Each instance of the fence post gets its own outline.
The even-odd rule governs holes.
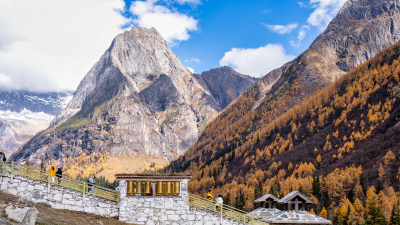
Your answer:
[[[223,204],[220,204],[220,225],[222,225],[222,217],[223,213],[222,215],[223,208]]]
[[[11,164],[11,174],[14,174],[14,161],[12,161]]]

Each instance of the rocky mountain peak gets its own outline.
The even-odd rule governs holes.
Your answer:
[[[213,69],[206,71],[201,74],[194,74],[195,77],[202,86],[209,90],[219,105],[222,110],[247,89],[247,87],[256,81],[257,79],[250,76],[241,74],[237,72],[230,67],[226,66],[221,67]]]
[[[110,53],[113,64],[117,66],[121,71],[122,73],[136,78],[140,76],[146,77],[148,74],[161,73],[170,75],[181,74],[185,74],[190,73],[181,63],[179,59],[169,48],[166,42],[154,27],[150,29],[138,27],[133,27],[130,31],[126,31],[115,38],[110,48]],[[143,84],[139,81],[146,82],[143,80],[135,80],[137,91],[140,91],[144,89]]]
[[[55,160],[71,164],[76,163],[76,158],[80,156],[88,156],[92,161],[85,165],[96,164],[99,156],[117,159],[122,156],[139,158],[144,157],[152,157],[159,158],[163,161],[172,160],[187,150],[197,139],[200,132],[206,126],[207,122],[219,112],[220,108],[208,88],[202,86],[190,72],[182,64],[179,59],[169,48],[166,42],[154,28],[150,29],[135,27],[130,30],[117,35],[110,46],[86,75],[80,83],[72,99],[65,110],[56,116],[50,128],[33,138],[12,157],[16,160],[28,160],[37,163],[42,161]]]
[[[93,110],[95,106],[114,97],[119,94],[127,96],[132,95],[136,95],[140,92],[148,88],[162,74],[168,76],[176,87],[178,92],[182,94],[184,98],[189,101],[192,96],[188,94],[189,90],[186,86],[181,84],[182,81],[187,82],[192,78],[189,71],[183,66],[179,59],[169,48],[166,42],[161,36],[155,28],[150,29],[138,27],[134,27],[130,30],[122,33],[116,36],[111,45],[86,75],[79,85],[72,100],[65,110],[52,121],[52,126],[64,121],[81,110],[84,106],[84,113]]]
[[[400,32],[400,1],[396,0],[350,0],[345,3],[336,16],[330,23],[326,29],[313,43],[309,48],[335,61],[337,66],[343,71],[347,72],[356,66],[369,59],[381,50],[395,43],[400,40],[399,36]],[[335,79],[335,77],[329,77],[329,79]]]

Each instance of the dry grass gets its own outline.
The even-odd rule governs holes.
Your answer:
[[[115,180],[115,174],[122,173],[138,173],[150,169],[151,163],[155,163],[156,167],[165,167],[170,163],[166,159],[159,157],[154,157],[143,155],[139,156],[133,156],[111,157],[107,158],[107,168],[98,173],[96,176],[100,177],[101,176],[105,176],[105,178],[111,182]]]

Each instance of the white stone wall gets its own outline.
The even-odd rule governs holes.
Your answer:
[[[119,220],[129,223],[144,225],[217,225],[221,224],[234,225],[239,225],[240,223],[235,221],[220,217],[217,213],[213,213],[195,208],[193,207],[189,208],[188,202],[187,186],[188,180],[182,180],[180,188],[181,186],[180,196],[166,197],[168,196],[158,197],[148,197],[126,196],[126,181],[121,180],[119,184],[120,188],[120,204]]]
[[[118,203],[91,195],[83,195],[83,193],[60,187],[55,185],[53,186],[41,181],[29,179],[25,177],[13,175],[13,177],[7,173],[0,177],[1,189],[6,190],[13,194],[24,198],[35,203],[43,203],[51,205],[51,207],[58,209],[63,209],[86,212],[98,215],[110,217],[118,216]]]
[[[200,210],[194,207],[190,207],[188,214],[188,218],[187,223],[189,225],[221,225],[219,224],[226,225],[244,225],[244,224],[234,220],[228,219],[224,217],[223,216],[222,219],[220,215],[216,213],[212,213],[208,211]]]
[[[127,196],[126,193],[126,181],[120,180],[120,186],[121,195],[120,193],[119,216],[119,220],[130,223],[139,224],[144,224],[148,225],[153,224],[186,224],[189,207],[187,203],[187,180],[181,181],[181,192],[180,196],[147,197]]]

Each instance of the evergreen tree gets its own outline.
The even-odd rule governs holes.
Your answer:
[[[382,212],[381,208],[378,204],[378,197],[376,193],[375,194],[375,189],[373,186],[368,190],[367,195],[366,207],[365,220],[365,225],[385,225],[387,224],[384,216]]]
[[[276,196],[275,190],[273,186],[271,186],[269,192],[269,194]]]
[[[318,200],[321,199],[321,192],[320,181],[319,176],[315,176],[313,179],[312,186],[312,194],[318,198]]]
[[[360,184],[364,193],[365,195],[366,193],[366,191],[365,178],[363,174],[362,172],[359,178]]]
[[[328,188],[325,181],[325,178],[323,178],[322,183],[322,194],[321,198],[322,196],[323,205],[325,208],[329,208],[330,201],[329,198]]]
[[[351,189],[348,194],[347,197],[351,203],[354,203],[354,199],[355,195],[353,189]]]
[[[242,187],[238,192],[235,199],[235,208],[242,210],[244,209],[245,201],[244,193],[242,189]]]
[[[263,187],[262,182],[259,182],[255,189],[254,190],[254,199],[256,199],[260,198],[263,194]]]
[[[223,195],[223,200],[224,204],[229,205],[230,205],[231,201],[230,203],[230,192],[226,192],[228,193],[224,196]]]
[[[390,221],[390,225],[400,225],[400,213],[398,205],[399,204],[395,205],[394,205],[392,209]]]

